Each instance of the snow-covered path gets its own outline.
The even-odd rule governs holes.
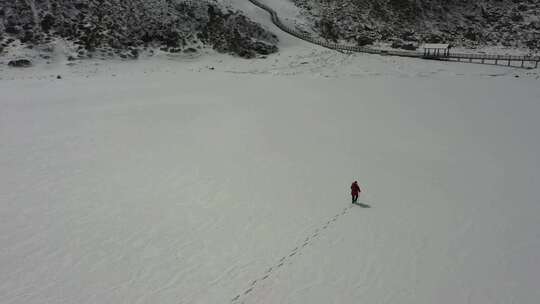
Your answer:
[[[273,24],[268,13],[247,0],[221,0],[221,2],[235,9],[241,10],[246,15],[258,23],[263,25],[277,35],[280,41],[280,48],[293,48],[310,47],[310,43],[303,41],[280,30],[277,26]],[[296,24],[304,25],[306,21],[301,19],[300,12],[298,8],[289,0],[275,0],[269,1],[263,0],[261,2],[269,5],[278,12],[282,22],[292,27]]]

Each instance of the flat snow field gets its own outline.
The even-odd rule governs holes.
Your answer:
[[[513,78],[513,70],[476,65],[425,63],[419,73],[392,72],[395,64],[414,61],[362,55],[349,56],[329,51],[317,51],[299,56],[286,52],[255,62],[213,56],[214,71],[201,64],[153,60],[119,64],[87,66],[88,73],[63,73],[63,79],[35,75],[53,73],[39,67],[24,72],[2,68],[0,84],[0,303],[112,303],[392,303],[407,304],[504,303],[535,304],[540,298],[540,223],[539,176],[540,84],[534,77]],[[356,178],[364,191],[360,200],[371,208],[350,205],[349,185]],[[339,74],[356,68],[364,74]]]

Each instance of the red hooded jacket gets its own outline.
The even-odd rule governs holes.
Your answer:
[[[361,191],[361,190],[358,184],[356,183],[358,182],[354,182],[351,186],[351,195],[358,195]]]

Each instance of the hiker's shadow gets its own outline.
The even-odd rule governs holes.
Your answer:
[[[356,203],[352,203],[363,208],[371,208],[371,206],[369,205],[357,202]]]

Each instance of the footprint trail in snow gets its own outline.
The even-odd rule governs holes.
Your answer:
[[[230,303],[244,303],[245,298],[254,290],[258,283],[262,282],[269,278],[275,272],[284,266],[286,262],[287,262],[299,253],[304,248],[311,244],[315,239],[319,237],[321,232],[327,229],[331,224],[336,222],[341,216],[346,215],[348,211],[354,207],[354,205],[345,208],[339,213],[334,216],[329,220],[324,223],[321,227],[315,229],[312,234],[305,238],[301,246],[297,246],[293,249],[287,254],[280,258],[278,262],[272,266],[267,269],[263,275],[259,278],[252,281],[248,288],[231,299]]]

